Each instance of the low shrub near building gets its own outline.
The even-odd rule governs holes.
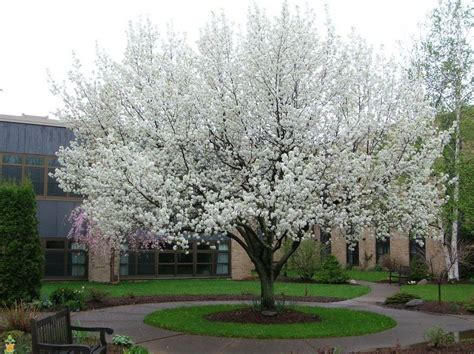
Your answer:
[[[14,331],[31,332],[31,320],[36,319],[38,315],[38,311],[36,307],[30,304],[23,302],[19,302],[6,307],[3,310],[3,315],[6,329],[9,331]]]
[[[424,279],[428,277],[428,266],[423,258],[418,256],[416,256],[411,260],[410,265],[410,279],[414,281],[418,281]]]
[[[35,193],[30,182],[19,184],[0,180],[0,304],[11,305],[19,301],[31,301],[38,298],[40,293],[43,258],[37,226]]]
[[[335,284],[346,283],[348,280],[348,276],[334,255],[328,255],[323,258],[320,269],[315,276],[316,281],[323,283]]]
[[[442,328],[438,327],[431,327],[424,335],[425,339],[433,345],[433,347],[438,348],[447,346],[453,343],[454,343],[454,337],[452,333],[449,333],[443,330]]]

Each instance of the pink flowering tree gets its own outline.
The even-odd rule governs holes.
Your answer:
[[[357,241],[365,227],[375,227],[377,237],[389,237],[392,228],[408,231],[416,238],[426,237],[430,225],[437,220],[443,186],[433,172],[433,165],[447,139],[433,127],[434,113],[425,101],[421,83],[409,80],[395,63],[376,53],[354,34],[346,40],[337,37],[330,25],[322,33],[318,32],[314,15],[311,11],[291,11],[285,4],[278,18],[271,18],[258,8],[250,9],[246,26],[237,32],[224,16],[213,16],[203,30],[196,50],[188,46],[183,36],[173,33],[162,35],[148,22],[129,27],[127,48],[121,61],[114,61],[105,53],[99,51],[95,73],[87,77],[76,60],[67,87],[53,83],[54,92],[63,97],[65,106],[58,114],[75,133],[76,140],[58,153],[62,166],[55,175],[63,189],[85,195],[83,208],[93,224],[101,230],[90,238],[109,241],[119,247],[137,238],[136,230],[143,230],[159,240],[186,249],[189,237],[205,239],[211,235],[222,235],[235,241],[246,251],[260,278],[262,309],[271,312],[275,309],[274,281],[289,258],[304,239],[313,237],[313,226],[318,225],[326,232],[336,228],[341,229],[349,242]],[[291,240],[291,247],[279,257],[275,256],[285,239]]]

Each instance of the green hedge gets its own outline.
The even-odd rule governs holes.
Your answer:
[[[38,298],[40,293],[43,259],[37,227],[36,206],[35,195],[31,183],[16,184],[11,182],[0,181],[0,302],[8,305],[21,300],[29,301]]]

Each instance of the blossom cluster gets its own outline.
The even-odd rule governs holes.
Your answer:
[[[443,191],[442,179],[434,173],[433,166],[448,138],[434,127],[434,113],[424,98],[422,84],[408,77],[393,60],[386,59],[354,34],[346,39],[338,37],[330,23],[322,34],[312,11],[291,10],[284,4],[280,17],[272,19],[259,8],[250,9],[246,27],[237,32],[224,15],[214,16],[202,30],[197,50],[192,49],[181,35],[175,33],[161,34],[149,23],[139,23],[130,28],[123,60],[118,62],[100,51],[94,76],[85,76],[78,61],[70,72],[68,88],[54,84],[54,90],[63,97],[65,104],[59,115],[75,133],[76,140],[58,153],[62,166],[54,173],[62,189],[86,196],[82,207],[95,231],[93,238],[119,245],[142,238],[169,242],[186,249],[188,237],[203,238],[207,235],[234,234],[237,226],[257,226],[260,232],[276,242],[283,237],[298,239],[312,237],[312,225],[318,225],[325,230],[342,229],[349,242],[356,241],[367,227],[374,227],[378,238],[390,237],[392,228],[401,229],[421,239],[438,217]]]

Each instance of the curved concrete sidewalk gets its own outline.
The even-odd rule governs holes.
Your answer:
[[[347,352],[399,345],[403,346],[418,343],[424,341],[423,335],[431,326],[439,326],[448,331],[456,332],[474,329],[474,316],[443,315],[429,314],[413,311],[386,308],[376,305],[390,295],[398,292],[398,287],[394,285],[360,282],[371,287],[372,291],[368,294],[358,298],[335,303],[300,303],[309,306],[334,307],[342,307],[370,311],[390,316],[396,320],[398,325],[390,330],[368,335],[352,337],[294,340],[278,340],[226,338],[192,335],[175,332],[149,326],[143,323],[144,316],[156,310],[175,307],[227,303],[241,303],[237,301],[196,302],[163,303],[121,306],[97,310],[75,313],[72,320],[87,326],[106,326],[114,328],[114,333],[131,336],[135,342],[148,348],[151,353],[190,353],[194,354],[203,353],[241,353],[250,354],[265,353],[269,354],[276,353],[314,353],[319,348],[337,347]]]

